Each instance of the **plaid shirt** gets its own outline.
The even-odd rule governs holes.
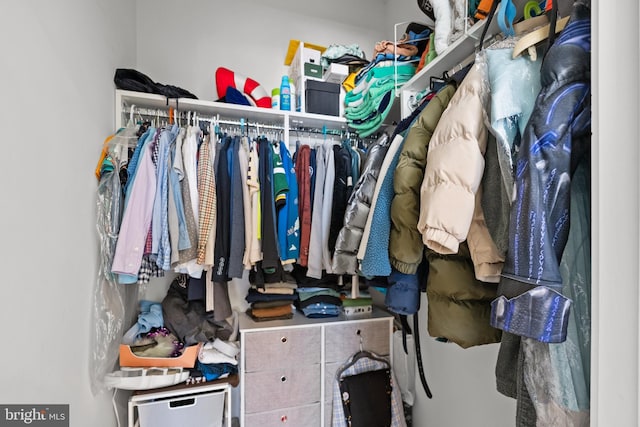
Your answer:
[[[360,358],[353,364],[340,373],[333,383],[333,400],[332,427],[348,427],[345,417],[341,394],[339,386],[339,379],[344,377],[374,370],[390,368],[390,364],[364,356]],[[395,383],[395,378],[391,369],[391,382],[392,386],[391,407],[391,427],[406,427],[400,389]],[[350,360],[343,367],[352,362]],[[343,368],[341,367],[338,372]]]
[[[199,228],[198,235],[199,237],[197,255],[197,264],[203,264],[205,260],[206,247],[211,228],[216,217],[216,208],[217,204],[215,186],[215,180],[211,158],[210,138],[206,138],[201,144],[198,159],[198,180],[199,210]]]

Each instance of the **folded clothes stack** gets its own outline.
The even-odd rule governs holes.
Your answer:
[[[259,321],[281,319],[290,319],[293,315],[292,304],[298,297],[296,293],[297,283],[293,277],[280,266],[272,272],[268,272],[259,268],[250,271],[249,278],[251,285],[245,300],[251,304],[248,313],[254,320]]]
[[[349,123],[349,127],[355,130],[359,136],[364,138],[373,134],[380,128],[391,109],[396,90],[413,76],[415,72],[415,65],[411,63],[394,63],[393,59],[389,60],[384,59],[393,54],[379,54],[380,60],[367,67],[365,74],[361,72],[356,80],[355,88],[345,95],[345,117]]]
[[[341,311],[342,301],[340,297],[340,293],[335,290],[327,288],[315,287],[313,288],[298,288],[298,300],[295,304],[297,308],[301,310],[306,317],[312,318],[337,317]]]
[[[380,128],[390,112],[396,92],[401,86],[413,77],[416,71],[416,64],[427,46],[431,29],[420,24],[410,23],[402,39],[396,42],[388,41],[381,41],[376,44],[374,50],[374,58],[368,65],[361,69],[355,78],[354,88],[345,94],[345,115],[350,127],[356,131],[360,137],[366,137],[372,135]]]

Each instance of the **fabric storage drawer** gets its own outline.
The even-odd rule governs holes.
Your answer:
[[[292,408],[287,408],[273,411],[251,414],[247,414],[245,418],[245,427],[281,427],[285,426],[298,427],[320,427],[320,403],[316,404]]]
[[[291,366],[291,361],[295,360],[297,365],[320,363],[321,347],[321,328],[296,328],[283,330],[254,332],[245,334],[242,344],[245,357],[245,371],[249,372],[266,369]]]
[[[160,399],[153,401],[139,404],[138,409],[139,427],[173,427],[181,425],[193,427],[222,427],[224,414],[225,394],[224,390],[215,392],[203,393],[194,395],[180,396],[173,398]]]
[[[245,378],[245,408],[247,413],[260,412],[276,408],[282,408],[296,406],[318,402],[321,400],[321,368],[320,364],[308,365],[299,365],[291,362],[290,367],[265,371],[246,373]]]
[[[390,324],[388,320],[372,320],[365,322],[352,322],[328,325],[326,328],[325,349],[326,355],[326,362],[334,362],[345,363],[347,359],[360,350],[361,338],[363,349],[385,356],[390,354]]]

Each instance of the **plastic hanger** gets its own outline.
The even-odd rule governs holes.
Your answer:
[[[340,377],[344,371],[353,366],[361,359],[366,358],[374,360],[380,362],[384,364],[389,368],[391,367],[389,361],[379,356],[374,353],[363,348],[363,340],[362,336],[358,330],[358,333],[360,341],[360,347],[359,351],[352,355],[348,362],[344,366],[340,367],[336,373],[336,378],[340,378]]]
[[[504,35],[508,37],[510,36],[514,36],[515,32],[513,28],[513,23],[515,19],[517,11],[515,6],[511,0],[501,0],[497,13],[497,22],[499,27]]]
[[[512,55],[514,59],[523,52],[548,38],[550,29],[550,24],[547,25],[532,31],[521,38],[514,47]],[[555,32],[558,33],[563,30],[569,19],[569,15],[557,21],[555,28]]]
[[[132,104],[130,108],[129,123],[129,125],[131,125],[133,124],[135,104]]]
[[[518,23],[514,24],[514,29],[517,36],[521,36],[526,34],[532,31],[545,25],[549,24],[549,18],[544,14],[530,18],[526,18],[522,21]],[[532,61],[535,61],[537,58],[537,49],[535,45],[527,47],[527,51]]]

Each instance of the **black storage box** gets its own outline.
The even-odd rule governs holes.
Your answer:
[[[306,112],[320,114],[335,116],[339,116],[340,108],[340,85],[336,83],[331,83],[313,80],[306,80],[306,90],[305,94],[306,104]]]

